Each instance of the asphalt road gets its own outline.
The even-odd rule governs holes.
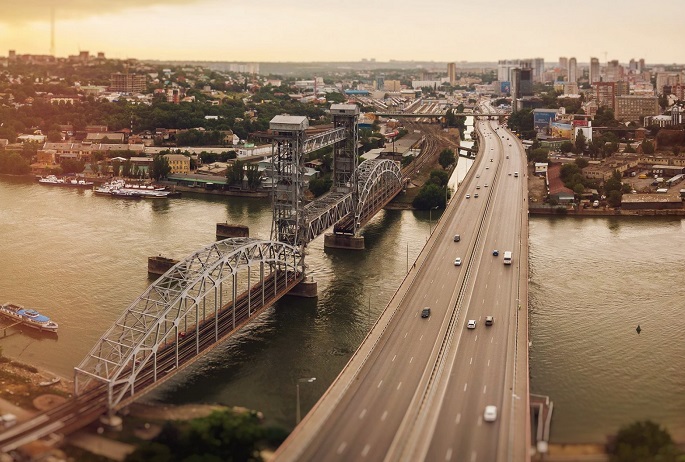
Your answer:
[[[512,341],[515,330],[519,268],[516,263],[519,248],[525,172],[524,154],[512,135],[502,129],[495,131],[496,122],[479,121],[484,152],[451,202],[417,263],[363,344],[331,387],[278,451],[275,460],[365,460],[494,461],[506,451],[512,424],[511,413]],[[490,404],[496,405],[499,412],[497,422],[482,422],[483,409]],[[503,253],[512,250],[514,265],[503,265]],[[486,327],[483,320],[487,314],[495,317],[495,325]],[[419,313],[426,307],[431,308],[431,316],[423,319]],[[466,329],[468,319],[477,320],[476,329]],[[454,264],[456,256],[462,259],[461,267]],[[454,234],[460,234],[461,242],[454,242]],[[494,249],[501,251],[497,257],[491,255]]]

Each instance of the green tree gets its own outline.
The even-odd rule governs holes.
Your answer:
[[[440,153],[438,162],[442,167],[443,169],[447,169],[451,165],[455,163],[455,155],[453,151],[449,149],[445,149]]]
[[[255,190],[260,186],[261,182],[261,173],[258,169],[258,164],[247,164],[245,170],[245,174],[247,178],[247,182],[248,186],[251,190]]]
[[[85,168],[85,163],[76,159],[64,159],[60,165],[63,173],[67,174],[82,173]]]
[[[435,207],[444,207],[446,199],[445,196],[446,194],[445,189],[432,182],[426,182],[414,199],[412,204],[415,209],[422,210],[428,210]]]
[[[576,137],[575,144],[575,152],[578,154],[582,154],[584,151],[586,147],[586,138],[582,131],[579,131]]]
[[[132,163],[129,158],[122,163],[121,174],[124,177],[128,178],[132,177]]]
[[[565,141],[561,144],[560,149],[562,153],[570,153],[574,148],[574,146],[572,142],[568,141]]]
[[[612,462],[675,462],[683,460],[683,455],[676,447],[669,432],[652,421],[647,420],[635,422],[621,428],[610,451]]]
[[[581,170],[589,165],[589,161],[586,159],[582,158],[578,158],[574,160],[576,164]]]
[[[528,161],[533,162],[543,163],[549,161],[549,150],[544,148],[538,148],[534,149],[528,150]]]
[[[648,140],[646,140],[642,142],[642,149],[643,153],[649,155],[654,154],[655,150],[654,144]]]
[[[673,146],[672,151],[675,156],[679,156],[681,151],[681,148],[678,146]]]
[[[318,197],[324,194],[329,191],[332,185],[332,181],[331,174],[329,173],[320,178],[310,179],[308,187],[309,191],[316,197]]]
[[[236,160],[232,166],[228,168],[226,174],[229,185],[238,185],[242,186],[242,182],[244,177],[244,164],[241,160]]]
[[[113,177],[118,177],[120,173],[121,169],[121,163],[118,161],[113,161],[112,164]]]
[[[446,171],[442,170],[432,170],[428,181],[433,183],[441,187],[445,187],[449,180],[449,175]]]
[[[167,177],[171,171],[171,168],[169,164],[168,159],[165,155],[158,154],[153,157],[153,161],[150,167],[150,177],[156,181]]]
[[[636,153],[636,149],[631,145],[633,144],[627,143],[625,150],[624,148],[624,153]]]

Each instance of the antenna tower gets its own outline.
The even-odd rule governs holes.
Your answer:
[[[50,49],[50,53],[54,58],[55,54],[55,12],[54,5],[51,9],[51,36]]]

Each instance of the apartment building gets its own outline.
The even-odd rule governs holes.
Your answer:
[[[110,75],[110,89],[112,92],[127,93],[143,93],[146,89],[146,75],[114,73]]]
[[[182,154],[166,154],[164,157],[166,158],[169,164],[171,174],[182,173],[190,173],[190,157],[186,156]]]
[[[639,121],[641,116],[653,116],[659,114],[659,109],[658,98],[654,96],[623,95],[615,97],[615,119],[621,121]]]

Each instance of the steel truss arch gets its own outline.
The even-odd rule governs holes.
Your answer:
[[[374,213],[385,205],[402,189],[404,180],[399,166],[397,162],[389,160],[385,160],[373,159],[364,161],[359,165],[357,170],[359,190],[359,198],[355,212],[355,233],[358,229],[358,226],[369,218],[366,214]]]
[[[177,264],[147,288],[100,339],[75,370],[75,394],[79,395],[96,386],[107,386],[109,410],[114,410],[133,397],[137,387],[146,390],[192,361],[271,304],[301,279],[303,272],[303,259],[299,249],[286,243],[248,238],[229,238],[207,246]]]

